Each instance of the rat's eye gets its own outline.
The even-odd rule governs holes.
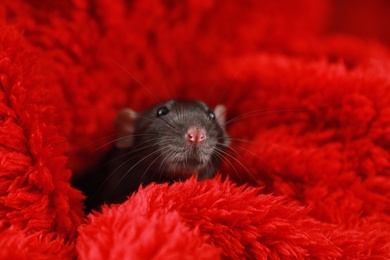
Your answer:
[[[212,119],[215,119],[215,114],[210,110],[208,110],[209,117]]]
[[[169,113],[169,109],[167,107],[164,107],[160,108],[157,112],[157,117],[163,116]]]

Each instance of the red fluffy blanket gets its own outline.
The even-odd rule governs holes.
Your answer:
[[[241,259],[334,259],[390,258],[390,55],[386,43],[390,43],[388,5],[386,1],[343,1],[343,5],[328,0],[237,1],[207,0],[203,1],[147,0],[143,1],[79,0],[67,1],[35,0],[3,0],[0,11],[0,258],[5,259],[153,259],[213,259],[218,258]],[[174,97],[204,100],[212,107],[221,102],[228,108],[228,119],[233,120],[227,129],[232,139],[233,157],[226,160],[216,178],[200,182],[194,178],[171,185],[157,184],[142,187],[123,204],[107,206],[84,217],[81,192],[70,186],[70,175],[79,175],[108,149],[107,145],[115,136],[112,122],[118,110],[127,107],[139,111],[155,103],[155,96],[159,101]],[[367,40],[375,37],[383,42]]]

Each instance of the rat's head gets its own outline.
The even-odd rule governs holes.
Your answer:
[[[228,143],[224,127],[226,115],[226,110],[224,106],[218,105],[212,110],[205,103],[198,101],[183,101],[172,100],[159,104],[138,114],[128,109],[123,110],[119,113],[116,123],[118,132],[120,136],[116,144],[118,148],[130,148],[142,150],[150,154],[153,153],[148,162],[153,164],[153,168],[172,175],[179,175],[186,177],[194,173],[197,173],[209,175],[215,173]]]

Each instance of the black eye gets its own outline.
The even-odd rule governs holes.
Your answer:
[[[169,109],[167,107],[164,107],[160,108],[157,112],[157,117],[163,116],[169,113]]]
[[[215,119],[215,114],[210,110],[208,110],[209,116],[211,119]]]

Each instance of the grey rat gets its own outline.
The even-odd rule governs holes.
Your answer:
[[[86,202],[86,212],[97,208],[104,203],[119,203],[124,201],[126,197],[138,189],[141,184],[146,185],[152,182],[163,183],[184,180],[193,175],[198,174],[198,180],[214,177],[220,165],[223,155],[229,145],[229,139],[224,126],[226,119],[226,108],[222,105],[218,105],[212,110],[204,103],[200,101],[188,101],[170,100],[158,104],[137,114],[133,109],[124,109],[119,112],[115,121],[115,125],[118,136],[112,149],[108,152],[97,166],[89,170],[85,177],[74,182],[74,186],[82,190],[87,197]]]

